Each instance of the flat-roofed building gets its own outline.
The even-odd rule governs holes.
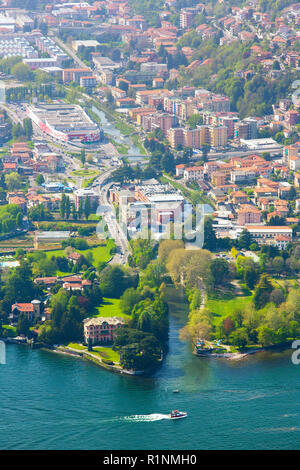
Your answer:
[[[74,140],[77,140],[81,142],[94,142],[100,140],[101,134],[98,125],[91,120],[91,119],[79,105],[60,103],[46,104],[41,103],[41,104],[35,106],[31,105],[27,107],[27,114],[40,129],[55,139],[66,142]]]
[[[99,199],[99,194],[94,190],[90,188],[82,188],[80,189],[79,189],[74,192],[75,198],[75,205],[77,210],[78,210],[81,200],[83,204],[84,203],[87,197],[89,199],[91,207],[98,205]]]
[[[280,237],[285,237],[290,243],[293,238],[293,231],[291,227],[283,226],[276,226],[254,225],[245,225],[245,227],[248,231],[254,241],[261,245],[276,245],[276,242],[275,238],[279,236]]]
[[[223,147],[227,145],[227,127],[225,126],[215,126],[217,127],[210,126],[209,129],[210,141],[210,145],[213,147]]]

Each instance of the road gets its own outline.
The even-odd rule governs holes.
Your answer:
[[[116,218],[115,211],[113,205],[109,203],[108,196],[108,190],[112,183],[113,182],[107,182],[113,170],[111,169],[102,173],[95,181],[92,186],[99,194],[99,198],[100,214],[107,225],[111,238],[113,238],[116,244],[117,251],[110,263],[115,265],[116,263],[125,265],[127,261],[128,256],[130,252],[127,237],[121,228]]]
[[[56,36],[55,35],[54,39],[56,43],[60,46],[62,50],[66,50],[65,51],[80,67],[85,69],[90,68],[81,60],[80,60],[73,50],[69,47],[62,41]]]
[[[11,120],[14,123],[23,125],[23,121],[24,117],[22,113],[18,115],[17,112],[10,107],[3,103],[1,103],[1,108],[2,108],[6,111],[8,116]]]

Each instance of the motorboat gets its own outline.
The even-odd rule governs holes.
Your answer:
[[[186,418],[188,416],[186,412],[184,412],[176,410],[172,410],[170,414],[170,419],[179,419]]]

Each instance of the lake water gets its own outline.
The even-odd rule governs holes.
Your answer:
[[[186,309],[183,301],[174,294],[171,306],[170,348],[166,361],[153,378],[119,376],[106,371],[89,362],[40,350],[31,350],[25,346],[7,345],[7,365],[0,365],[0,449],[222,449],[298,449],[300,445],[300,366],[293,365],[290,360],[291,352],[279,353],[262,353],[238,362],[217,359],[199,358],[192,355],[189,346],[179,341],[178,332],[186,318]],[[190,414],[186,420],[170,421],[167,414],[174,408],[186,411]],[[180,393],[174,394],[173,389],[179,389]]]

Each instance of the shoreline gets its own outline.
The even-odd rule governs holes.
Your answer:
[[[132,371],[124,369],[119,366],[114,365],[110,365],[103,362],[102,359],[95,356],[88,351],[83,350],[82,352],[80,351],[64,348],[55,347],[51,348],[44,346],[39,349],[58,354],[66,355],[71,357],[75,357],[92,362],[102,368],[108,371],[122,375],[124,374],[128,376],[137,376],[146,375],[146,371]]]
[[[284,343],[275,345],[268,346],[261,348],[257,349],[253,349],[249,351],[244,352],[226,353],[222,353],[218,354],[218,353],[197,354],[197,352],[193,350],[193,354],[197,357],[208,358],[217,358],[231,360],[241,360],[251,355],[257,354],[261,352],[263,352],[275,350],[280,350],[285,351],[291,348],[292,341],[289,341]]]

